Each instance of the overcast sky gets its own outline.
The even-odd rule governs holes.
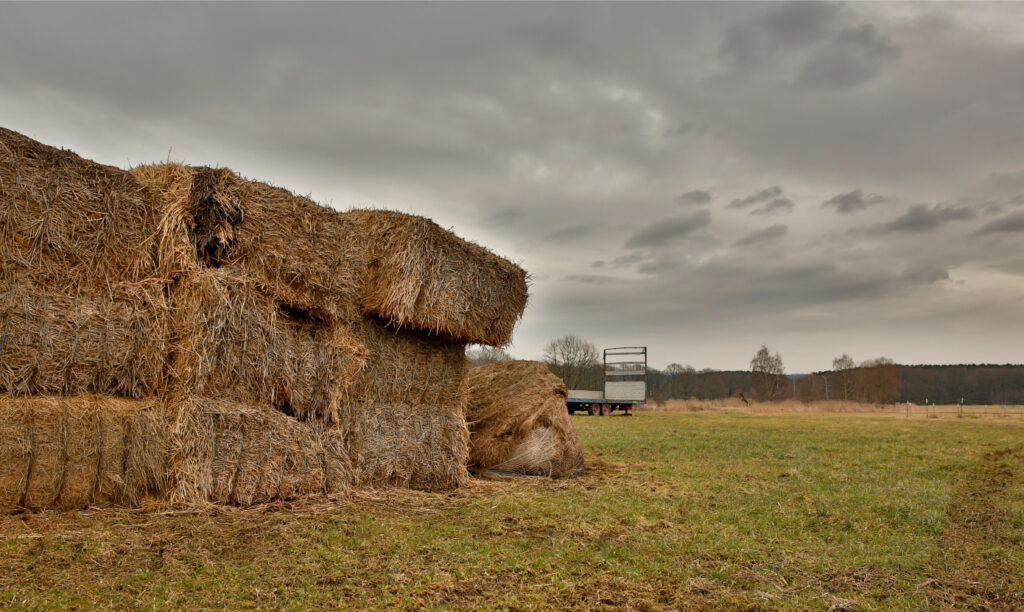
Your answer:
[[[340,208],[381,206],[424,215],[520,264],[533,275],[531,302],[514,338],[513,354],[536,359],[548,338],[573,332],[603,346],[646,344],[653,363],[742,370],[762,342],[781,353],[790,373],[829,368],[832,358],[846,351],[858,361],[884,355],[903,363],[1022,362],[1024,330],[1024,4],[577,4],[313,5],[9,5],[0,19],[0,125],[106,163],[122,166],[172,157],[195,164],[220,164]]]

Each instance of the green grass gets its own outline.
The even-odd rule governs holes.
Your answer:
[[[858,415],[702,413],[640,413],[633,417],[573,417],[592,468],[583,478],[566,481],[521,478],[477,483],[453,495],[387,491],[362,494],[335,507],[307,503],[284,509],[159,515],[109,512],[24,514],[0,517],[0,607],[52,609],[71,607],[213,608],[338,606],[356,608],[610,608],[919,609],[940,605],[1014,607],[1024,605],[1024,422],[1004,420],[934,420]]]

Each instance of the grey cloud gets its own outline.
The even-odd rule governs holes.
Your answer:
[[[549,241],[564,241],[581,239],[593,234],[599,228],[603,226],[600,224],[578,224],[565,227],[546,234],[543,239]]]
[[[901,275],[902,279],[912,284],[921,285],[927,285],[942,280],[949,280],[950,276],[947,268],[943,266],[928,262],[913,265],[905,269]]]
[[[976,215],[972,209],[960,206],[940,204],[931,207],[922,204],[912,206],[902,215],[892,222],[866,228],[867,233],[883,234],[895,232],[916,233],[924,232],[936,229],[952,221],[961,221],[973,219]],[[851,230],[855,233],[862,230]]]
[[[733,69],[742,70],[761,65],[770,59],[780,49],[790,47],[803,47],[826,37],[842,8],[838,3],[820,2],[788,2],[780,5],[773,5],[752,19],[742,21],[728,29],[718,51],[719,58]]]
[[[660,275],[678,269],[682,264],[676,260],[668,259],[656,259],[656,260],[644,262],[638,265],[636,269],[638,273],[648,275]]]
[[[606,264],[607,263],[603,260],[596,260],[592,262],[591,267],[594,268],[604,268]]]
[[[751,211],[749,215],[758,215],[765,216],[777,214],[788,214],[794,209],[795,205],[793,201],[788,198],[776,198],[761,207]]]
[[[644,248],[656,248],[661,247],[696,231],[707,227],[710,223],[711,216],[709,210],[702,210],[688,216],[658,221],[652,223],[635,232],[626,242],[625,247],[629,249]]]
[[[890,64],[900,59],[903,48],[878,30],[876,26],[868,23],[846,28],[840,32],[832,42],[807,60],[795,80],[794,86],[804,89],[833,90],[846,89],[860,85],[877,76]]]
[[[612,260],[611,265],[618,267],[625,267],[640,263],[651,259],[653,257],[648,253],[636,251],[620,256]]]
[[[751,233],[734,242],[732,246],[759,246],[776,240],[784,236],[788,230],[787,226],[783,224],[776,224]]]
[[[822,201],[822,208],[834,207],[837,213],[846,214],[860,211],[877,204],[883,203],[889,200],[882,196],[874,194],[865,194],[862,189],[857,189],[853,191],[839,194],[823,202]]]
[[[750,207],[779,197],[782,193],[782,188],[778,186],[774,186],[757,192],[749,196],[732,200],[727,206],[728,208],[739,209],[745,209]]]
[[[510,208],[506,208],[493,213],[488,218],[489,220],[495,222],[505,222],[524,217],[525,215],[524,211],[520,209]]]
[[[600,284],[607,283],[613,280],[612,277],[603,275],[583,274],[564,275],[563,280],[569,282],[574,282],[590,284]]]
[[[710,203],[712,199],[712,192],[709,190],[691,190],[677,197],[676,202],[682,205],[702,205]]]
[[[999,233],[1011,233],[1024,232],[1024,213],[1015,213],[1006,217],[995,220],[981,227],[976,233],[979,235],[985,235]]]

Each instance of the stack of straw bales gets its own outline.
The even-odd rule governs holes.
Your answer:
[[[464,347],[467,342],[506,343],[526,301],[526,278],[521,269],[419,217],[382,211],[340,213],[279,188],[242,178],[229,170],[166,164],[137,167],[130,172],[103,166],[0,129],[0,452],[0,507],[77,507],[92,504],[136,504],[148,497],[168,502],[249,504],[315,493],[338,494],[353,486],[384,484],[435,490],[457,486],[465,479],[468,436],[463,413],[466,400]]]
[[[468,378],[469,400],[466,415],[470,432],[469,466],[478,470],[556,477],[576,476],[583,472],[583,453],[566,408],[567,388],[544,364],[530,361],[501,361],[471,369]]]

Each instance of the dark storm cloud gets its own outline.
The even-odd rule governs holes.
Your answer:
[[[873,226],[864,230],[866,233],[883,234],[896,232],[915,233],[925,232],[936,229],[950,222],[970,220],[975,218],[976,214],[972,209],[966,207],[946,204],[938,204],[931,207],[923,205],[912,205],[905,213],[895,220],[889,223]]]
[[[727,208],[740,209],[746,209],[761,203],[766,202],[779,197],[782,193],[782,188],[778,186],[774,186],[759,191],[746,197],[732,200],[727,206]]]
[[[1000,233],[1013,233],[1024,232],[1024,213],[1015,213],[1006,217],[995,220],[982,226],[977,232],[978,235],[984,235]]]
[[[788,229],[786,225],[782,224],[777,224],[751,233],[734,242],[732,246],[759,246],[776,240],[782,237],[786,234]]]
[[[699,205],[704,205],[710,203],[712,199],[712,192],[709,190],[691,190],[677,197],[676,202],[684,206]]]
[[[831,90],[843,90],[860,85],[879,75],[888,65],[900,59],[903,48],[878,30],[875,25],[868,23],[849,27],[841,31],[830,44],[821,49],[808,59],[797,76],[794,83],[796,87],[804,89]]]
[[[837,213],[846,214],[860,211],[875,205],[889,201],[885,197],[874,194],[865,194],[862,189],[857,189],[853,191],[839,194],[823,202],[822,207],[826,208],[833,207]]]
[[[749,215],[758,215],[765,216],[777,214],[788,214],[794,209],[795,205],[793,201],[788,198],[777,198],[772,200],[760,207],[751,211]]]
[[[662,247],[701,229],[705,228],[710,224],[711,216],[709,210],[702,210],[688,216],[656,221],[642,228],[631,235],[625,244],[626,249],[653,248]]]

